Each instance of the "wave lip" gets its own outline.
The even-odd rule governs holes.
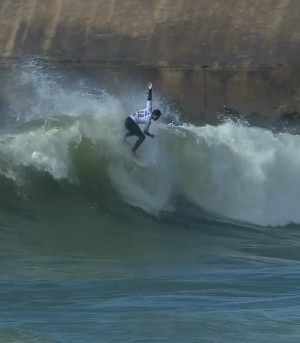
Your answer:
[[[300,190],[298,176],[300,169],[300,161],[297,157],[300,143],[300,137],[288,134],[275,134],[270,131],[245,126],[231,122],[215,127],[210,126],[181,128],[176,130],[185,132],[184,144],[179,154],[180,158],[182,191],[186,196],[202,208],[222,216],[253,224],[265,226],[279,226],[291,223],[299,223],[300,219],[299,205]]]
[[[227,218],[264,226],[276,226],[300,222],[299,202],[300,198],[300,186],[298,180],[300,169],[300,161],[297,157],[300,145],[300,137],[287,134],[274,134],[270,131],[246,127],[231,123],[227,123],[217,127],[208,126],[202,127],[185,126],[179,127],[161,124],[156,126],[157,139],[145,142],[139,153],[147,168],[135,163],[131,156],[129,147],[121,142],[122,134],[111,135],[103,124],[104,119],[87,118],[83,117],[75,120],[67,126],[52,128],[40,127],[2,137],[0,144],[0,155],[6,166],[2,165],[1,175],[18,181],[17,167],[29,167],[48,174],[56,180],[66,180],[71,183],[84,184],[88,181],[96,186],[108,180],[112,188],[123,200],[152,214],[158,214],[162,211],[176,211],[176,198],[182,197],[205,210]],[[95,137],[95,129],[99,137]]]
[[[110,197],[109,193],[115,194],[128,204],[138,207],[151,214],[157,215],[165,211],[177,211],[179,206],[177,200],[181,198],[204,210],[217,216],[261,226],[282,226],[291,223],[300,223],[300,185],[298,181],[300,173],[300,161],[298,157],[300,145],[300,137],[286,133],[274,133],[270,131],[246,126],[240,123],[228,122],[218,126],[167,125],[161,122],[153,124],[151,128],[156,135],[154,140],[147,139],[138,151],[141,159],[146,167],[140,166],[133,161],[130,150],[135,138],[128,139],[128,144],[123,144],[124,122],[129,95],[123,98],[110,94],[103,90],[96,92],[85,85],[79,84],[68,87],[48,71],[30,66],[18,71],[14,88],[10,85],[7,96],[11,106],[11,117],[16,121],[0,135],[0,176],[9,180],[18,186],[25,183],[30,171],[24,174],[21,168],[48,175],[59,182],[65,181],[83,188],[87,186],[106,190],[102,197]],[[136,97],[134,99],[138,106],[142,105]]]

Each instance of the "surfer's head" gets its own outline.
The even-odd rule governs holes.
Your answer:
[[[155,109],[152,113],[152,119],[155,121],[159,119],[161,115],[161,111],[157,109]]]

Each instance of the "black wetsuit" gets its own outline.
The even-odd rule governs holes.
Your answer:
[[[127,117],[125,121],[125,126],[128,131],[125,135],[125,138],[132,136],[137,136],[138,138],[132,150],[135,152],[140,145],[141,145],[144,140],[146,135],[150,136],[149,132],[148,131],[151,124],[152,118],[152,89],[149,89],[148,93],[147,102],[146,108],[142,109]],[[146,126],[143,133],[138,124],[146,124]]]

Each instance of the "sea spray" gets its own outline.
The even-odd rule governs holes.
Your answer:
[[[227,122],[217,126],[169,125],[163,122],[153,123],[151,129],[156,136],[154,140],[146,139],[138,153],[146,168],[135,164],[130,153],[130,148],[134,143],[134,136],[123,143],[124,128],[123,123],[127,114],[125,105],[129,98],[128,94],[121,95],[111,94],[104,89],[89,89],[88,84],[82,82],[66,85],[61,74],[28,64],[13,71],[10,87],[19,76],[20,83],[13,88],[7,88],[10,105],[11,123],[1,135],[0,140],[1,176],[11,180],[17,184],[24,183],[24,174],[22,168],[46,174],[58,182],[67,182],[83,188],[89,183],[95,189],[106,189],[101,196],[101,202],[114,193],[127,204],[140,208],[150,214],[158,215],[164,212],[183,210],[178,204],[178,199],[183,199],[199,208],[200,216],[204,210],[219,217],[265,226],[276,226],[300,222],[300,186],[299,182],[300,166],[299,152],[300,137],[286,133],[274,133],[268,130],[251,127],[242,123]],[[145,94],[140,94],[137,109],[141,104]]]

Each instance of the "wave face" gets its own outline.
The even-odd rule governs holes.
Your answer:
[[[138,153],[145,167],[135,163],[130,155],[130,147],[135,140],[129,138],[127,144],[123,143],[123,121],[128,113],[144,105],[144,94],[124,94],[124,98],[109,93],[104,89],[95,89],[81,82],[66,86],[60,73],[29,63],[12,71],[6,90],[8,104],[5,115],[6,121],[1,132],[0,143],[0,181],[5,196],[11,199],[11,206],[21,198],[30,202],[35,188],[46,194],[54,183],[71,185],[77,193],[85,197],[86,191],[98,191],[102,203],[114,197],[121,203],[137,207],[152,215],[181,210],[179,198],[189,203],[201,213],[208,212],[220,218],[263,226],[282,226],[292,223],[300,223],[299,203],[300,199],[300,161],[299,157],[300,137],[286,133],[277,133],[231,122],[216,126],[173,125],[162,122],[153,124],[152,131],[157,137],[153,140],[147,138]],[[0,204],[5,210],[8,204],[4,200]],[[173,116],[165,111],[164,115]]]

